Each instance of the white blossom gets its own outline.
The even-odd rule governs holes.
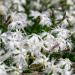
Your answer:
[[[11,18],[12,22],[9,24],[8,29],[12,30],[13,29],[21,29],[27,26],[27,15],[22,13],[17,13],[19,14],[15,13],[11,13]]]
[[[35,19],[42,14],[40,12],[31,10],[31,12],[30,16],[31,16]]]
[[[59,45],[60,50],[63,51],[61,50],[66,50],[67,48],[66,40],[65,40],[61,38],[56,38],[57,41]]]
[[[50,73],[52,73],[52,75],[58,75],[59,73],[63,75],[67,74],[70,75],[71,75],[72,70],[70,70],[71,68],[71,64],[70,60],[66,59],[59,59],[58,63],[57,64],[53,64],[57,61],[53,60],[50,60],[52,61],[48,64],[50,65],[45,68],[45,72]]]
[[[75,25],[74,27],[75,21],[74,22],[75,14],[74,8],[75,10],[74,0],[66,0],[68,1],[60,0],[0,0],[0,14],[1,18],[2,16],[4,17],[0,19],[1,23],[0,21],[0,75],[21,75],[25,70],[29,69],[32,71],[31,67],[34,68],[34,65],[37,69],[36,65],[41,64],[42,66],[41,70],[45,73],[53,75],[72,75],[72,66],[71,68],[72,62],[67,58],[63,59],[62,57],[57,60],[52,57],[51,58],[51,54],[58,52],[60,53],[60,52],[64,50],[64,51],[68,50],[66,51],[72,50],[74,45],[72,42],[73,41],[71,38],[72,34],[74,37],[75,29]],[[41,29],[42,32],[35,33],[35,32],[40,29]],[[61,23],[57,25],[58,19],[60,22]],[[67,28],[71,25],[69,24],[73,24],[71,26],[73,27],[69,28]],[[64,18],[64,12],[66,13]],[[39,19],[39,21],[35,21]],[[65,9],[64,10],[64,11],[61,10]],[[68,5],[68,10],[67,8]],[[37,27],[38,29],[35,28]],[[30,33],[32,34],[27,34]],[[61,20],[62,18],[62,22]],[[42,26],[39,26],[40,25]]]
[[[58,28],[60,27],[56,28],[53,30],[52,29],[52,33],[56,33],[57,37],[60,38],[60,37],[64,39],[69,38],[69,37],[71,33],[69,30],[62,28]]]
[[[40,19],[40,24],[44,26],[44,25],[49,26],[51,26],[51,21],[49,17],[49,13],[45,12],[41,13],[37,11],[31,11],[30,17],[31,15],[35,20],[39,15]]]
[[[6,15],[7,13],[7,8],[4,6],[0,4],[0,15]]]
[[[6,73],[5,66],[6,65],[0,65],[0,75],[9,75]]]
[[[44,25],[51,26],[51,21],[49,17],[48,18],[47,14],[43,14],[43,12],[40,17],[41,17],[41,19],[40,24]]]
[[[52,52],[53,50],[56,51],[58,50],[59,46],[57,42],[54,37],[53,35],[52,37],[52,35],[48,33],[43,35],[47,37],[44,37],[43,45],[45,46],[43,46],[44,50],[46,50]]]

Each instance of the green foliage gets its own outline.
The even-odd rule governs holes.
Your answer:
[[[31,73],[31,71],[28,67],[28,69],[26,69],[22,72],[25,73]]]
[[[65,52],[67,51],[63,52],[63,56],[61,57],[65,58],[69,58],[72,62],[75,62],[75,53],[69,52]]]
[[[31,20],[35,23],[33,25],[29,26],[28,26],[24,28],[26,32],[28,35],[34,33],[38,34],[44,32],[44,31],[48,32],[50,29],[50,27],[45,26],[47,25],[43,26],[39,24],[40,18],[38,16],[38,18],[33,20],[33,19]]]
[[[74,35],[70,35],[72,36],[70,37],[73,44],[73,46],[72,51],[75,52],[75,36]]]
[[[3,62],[8,66],[11,66],[13,61],[13,60],[10,56],[8,59]]]
[[[2,32],[6,32],[7,30],[7,24],[4,23],[4,16],[2,15],[0,15],[0,30],[2,30]]]
[[[48,32],[49,30],[49,28],[45,26],[44,27],[40,25],[36,24],[32,25],[34,26],[29,26],[25,28],[25,30],[28,35],[34,33],[38,34],[43,32],[46,31]]]
[[[70,6],[71,5],[67,4],[67,0],[60,0],[60,6],[61,6],[63,11],[69,10]]]
[[[53,58],[57,60],[61,58],[65,58],[63,59],[68,58],[70,61],[75,62],[75,53],[74,53],[67,51],[63,51],[61,52],[55,52],[51,54],[49,58],[50,58],[50,60]]]
[[[50,60],[54,58],[54,59],[58,59],[62,57],[61,56],[60,52],[53,52],[52,55],[51,53],[49,58]]]

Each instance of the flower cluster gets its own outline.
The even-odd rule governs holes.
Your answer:
[[[45,74],[50,75],[74,75],[73,72],[72,63],[69,59],[68,57],[64,57],[63,54],[63,52],[67,52],[71,53],[73,49],[74,48],[75,50],[75,47],[73,47],[75,45],[72,39],[70,38],[75,38],[74,34],[75,34],[74,30],[75,26],[74,27],[75,21],[74,22],[75,14],[75,1],[73,0],[0,0],[0,38],[0,75],[20,75],[24,72],[28,71],[32,72],[33,71],[41,71]],[[50,56],[54,53],[59,53],[60,55],[58,59],[58,55],[54,57],[57,57],[55,58]]]

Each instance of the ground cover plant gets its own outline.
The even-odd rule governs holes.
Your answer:
[[[0,0],[0,75],[28,75],[25,73],[30,73],[28,74],[33,75],[32,73],[36,71],[37,72],[42,72],[43,75],[75,75],[75,68],[74,70],[75,64],[75,0]]]

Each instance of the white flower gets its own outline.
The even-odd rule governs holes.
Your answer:
[[[5,0],[0,0],[1,1],[2,1],[3,5],[9,10],[12,4],[12,0],[6,0],[8,1]]]
[[[64,50],[71,50],[72,48],[72,42],[70,40],[66,40],[60,37],[61,38],[56,38],[57,41],[59,45],[59,47],[61,51]]]
[[[26,2],[26,0],[14,0],[13,3],[16,4],[25,4]]]
[[[24,12],[25,10],[22,6],[18,5],[18,11],[21,12],[19,11]]]
[[[0,4],[0,15],[6,15],[7,13],[7,8],[3,5]]]
[[[12,51],[9,51],[3,55],[0,56],[0,65],[2,63],[10,57],[12,53],[10,52]]]
[[[58,4],[60,0],[56,0],[55,2],[55,0],[51,0],[51,4],[53,5],[54,4]]]
[[[56,28],[50,32],[52,33],[56,33],[57,37],[60,38],[66,39],[69,38],[70,34],[71,34],[69,30],[63,28],[57,27],[59,28]]]
[[[65,74],[70,75],[72,74],[71,64],[72,66],[72,64],[69,59],[60,59],[60,62],[58,64],[59,67],[64,66],[64,68],[62,72],[62,75],[67,75]]]
[[[11,72],[10,75],[20,75],[19,71],[13,71],[15,72]]]
[[[57,20],[61,20],[63,17],[63,13],[57,10],[54,11],[55,15],[55,16]],[[58,9],[62,9],[60,6]]]
[[[42,65],[46,67],[44,68],[49,67],[50,67],[50,62],[48,62],[48,58],[46,57],[42,58],[44,57],[39,57],[41,58],[36,58],[33,62],[32,64],[42,64]]]
[[[44,26],[44,25],[51,26],[51,21],[49,17],[47,16],[48,15],[43,13],[40,15],[41,19],[40,24]]]
[[[36,0],[38,1],[31,1],[30,6],[31,4],[31,8],[34,8],[35,7],[38,11],[42,6],[40,2],[40,0]]]
[[[66,58],[67,59],[61,59],[63,58],[59,59],[60,61],[58,65],[61,67],[61,65],[65,65],[64,69],[65,68],[67,69],[65,70],[70,70],[72,64],[70,60]]]
[[[4,70],[0,69],[0,75],[7,75],[7,74]]]
[[[60,32],[59,32],[57,36],[57,37],[61,37],[65,39],[69,37],[70,36],[70,32],[67,30],[68,31],[64,30]]]
[[[69,26],[68,21],[67,23],[67,19],[64,19],[61,25],[64,29],[65,28]]]
[[[33,34],[31,38],[30,36],[28,40],[27,38],[27,41],[26,45],[28,46],[25,46],[27,50],[27,51],[31,52],[32,57],[34,54],[37,58],[44,57],[42,53],[40,52],[43,45],[43,43],[41,37],[38,35]]]
[[[9,75],[6,73],[5,66],[6,65],[0,65],[0,75]]]
[[[9,24],[8,28],[9,30],[16,29],[21,29],[27,26],[27,15],[26,14],[18,13],[19,14],[15,13],[11,13],[11,18],[12,22]]]
[[[60,73],[61,75],[66,75],[67,74],[67,75],[71,75],[72,72],[72,70],[70,70],[71,69],[71,63],[69,59],[59,59],[59,61],[56,63],[56,61],[54,59],[53,60],[51,60],[51,62],[48,64],[48,66],[45,67],[45,71],[44,72],[46,72],[46,73],[52,73],[52,75],[58,75]],[[56,64],[55,64],[56,63]]]
[[[44,64],[44,60],[46,59],[40,58],[36,58],[32,64],[40,64],[38,63]]]
[[[6,15],[6,17],[11,10],[10,8],[11,8],[12,5],[13,4],[13,6],[15,5],[12,3],[13,2],[13,0],[7,0],[7,1],[6,0],[0,0],[0,13],[1,15]],[[19,1],[19,3],[22,3],[18,0]],[[21,1],[23,1],[21,0]],[[16,1],[17,1],[17,0]],[[21,6],[21,5],[20,5]],[[15,8],[15,7],[14,7]]]
[[[31,10],[31,12],[30,16],[31,16],[35,19],[42,14],[40,12]]]
[[[18,32],[11,32],[3,33],[1,36],[1,38],[5,45],[7,49],[14,50],[16,48],[20,48],[20,45],[23,45],[21,43],[23,39],[23,37],[20,31],[16,31]]]
[[[2,38],[3,42],[4,42],[6,49],[7,49],[12,52],[11,53],[9,51],[7,55],[6,54],[3,56],[2,59],[0,59],[2,61],[6,60],[11,55],[11,53],[17,56],[12,57],[14,58],[14,62],[16,62],[17,65],[18,66],[19,71],[23,71],[24,67],[26,67],[27,66],[27,62],[25,61],[25,58],[26,58],[26,50],[21,47],[25,46],[23,45],[24,43],[23,43],[24,37],[22,36],[22,33],[20,31],[16,31],[16,32],[6,32],[6,33],[4,33],[1,35],[1,38]],[[18,49],[17,49],[18,48]],[[12,51],[11,50],[12,50]],[[17,55],[16,54],[17,54]]]
[[[22,29],[28,25],[23,21],[15,21],[11,23],[10,23],[8,27],[9,30],[20,29]]]
[[[66,12],[66,14],[68,17],[68,19],[71,24],[75,24],[74,18],[75,18],[73,15],[74,11],[72,9],[70,12]]]
[[[67,0],[67,4],[72,5],[73,5],[73,1],[71,0]]]
[[[10,13],[12,21],[24,21],[25,20],[26,22],[27,16],[27,15],[23,13],[20,13],[12,12]]]
[[[72,71],[67,71],[65,68],[64,71],[62,74],[63,75],[72,75]]]
[[[15,62],[17,67],[20,73],[21,71],[21,74],[24,69],[25,71],[25,67],[26,69],[28,65],[23,54],[19,53],[18,55],[14,57],[14,62]]]
[[[37,11],[31,11],[30,17],[31,15],[35,20],[39,15],[40,19],[40,24],[44,26],[44,25],[49,26],[51,25],[51,21],[49,17],[49,13],[47,12],[43,12],[41,13]]]
[[[67,47],[66,40],[65,40],[61,38],[56,38],[57,41],[59,45],[61,51],[66,49]]]
[[[45,71],[43,72],[49,73],[47,74],[52,73],[52,75],[58,75],[58,71],[59,72],[61,73],[62,71],[59,66],[58,68],[57,65],[53,64],[55,63],[55,60],[51,60],[50,64],[49,62],[48,64],[45,68]]]
[[[44,50],[51,51],[51,52],[54,51],[58,51],[59,46],[56,40],[53,35],[51,35],[50,33],[47,33],[47,35],[43,35],[47,37],[44,37],[43,45],[45,46],[43,46]]]

